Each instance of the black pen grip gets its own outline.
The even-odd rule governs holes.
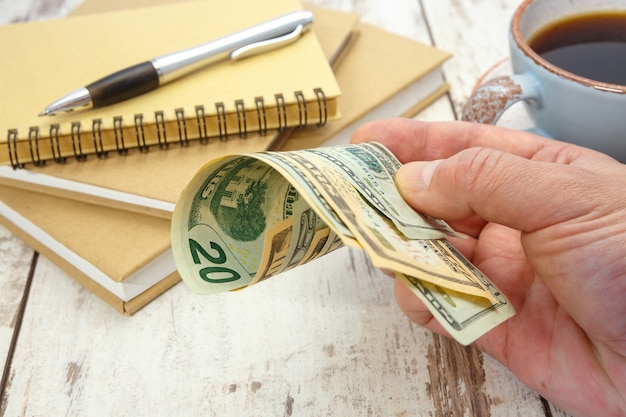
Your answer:
[[[124,69],[107,76],[86,86],[91,96],[94,107],[101,107],[116,103],[139,95],[155,89],[159,86],[159,77],[154,67],[151,62],[147,61]]]

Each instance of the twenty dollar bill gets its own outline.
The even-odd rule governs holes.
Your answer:
[[[234,155],[214,160],[203,167],[186,187],[177,203],[172,222],[172,246],[178,269],[184,281],[195,293],[210,294],[243,288],[308,262],[345,245],[361,248],[367,252],[375,266],[393,271],[420,298],[449,333],[461,343],[468,344],[515,313],[504,295],[478,270],[449,244],[445,237],[455,235],[445,222],[420,214],[407,205],[396,189],[393,176],[401,164],[384,146],[375,143],[298,151]]]

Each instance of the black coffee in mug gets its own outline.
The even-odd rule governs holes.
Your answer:
[[[573,16],[553,23],[541,29],[531,36],[528,43],[532,49],[549,62],[567,71],[589,79],[613,84],[626,85],[626,11],[618,12],[600,12]]]

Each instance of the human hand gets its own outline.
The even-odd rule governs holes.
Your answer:
[[[350,142],[377,141],[385,145],[405,164],[397,173],[396,182],[399,190],[408,203],[418,211],[446,220],[456,230],[470,236],[466,239],[449,240],[506,294],[515,307],[517,314],[476,341],[474,345],[511,369],[525,384],[556,405],[576,416],[626,416],[626,166],[601,153],[526,133],[491,126],[459,122],[422,123],[406,119],[390,119],[365,125],[354,133]],[[395,291],[398,304],[412,321],[440,334],[446,334],[427,309],[401,281],[396,280]]]

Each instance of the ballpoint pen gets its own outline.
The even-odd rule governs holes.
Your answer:
[[[308,25],[313,22],[313,14],[308,11],[295,11],[198,46],[158,57],[142,63],[123,69],[70,93],[49,105],[38,116],[54,115],[59,112],[70,111],[80,107],[86,108],[107,106],[139,95],[155,89],[164,84],[188,74],[202,67],[227,59],[236,60],[281,47],[297,40]]]

